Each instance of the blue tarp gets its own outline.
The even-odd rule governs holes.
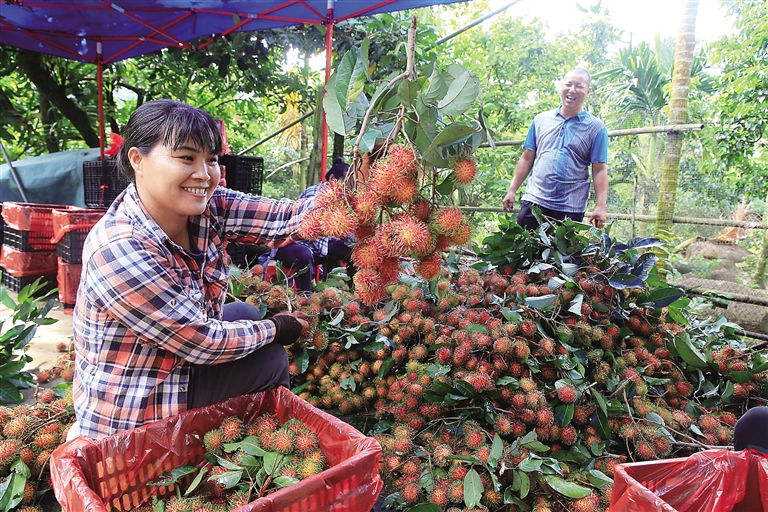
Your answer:
[[[97,41],[101,41],[103,62],[108,63],[153,52],[166,47],[194,48],[186,42],[206,36],[259,30],[304,24],[327,24],[328,6],[333,8],[333,23],[360,16],[451,3],[467,0],[382,0],[372,1],[350,0],[117,0],[113,2],[97,0],[4,0],[0,4],[0,43],[29,50],[92,63],[97,62]]]
[[[84,193],[83,168],[83,162],[99,160],[99,149],[85,149],[81,150],[66,151],[24,159],[12,162],[19,176],[28,202],[33,203],[72,205],[86,208]],[[10,201],[15,202],[23,202],[22,198],[14,181],[7,164],[1,164],[0,169],[0,202]]]

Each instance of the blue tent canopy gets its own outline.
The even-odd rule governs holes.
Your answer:
[[[102,157],[105,145],[102,75],[103,65],[167,48],[201,49],[213,42],[216,36],[303,24],[326,24],[326,82],[330,74],[330,47],[334,24],[353,17],[460,2],[465,0],[138,0],[0,0],[0,43],[32,51],[97,64],[100,149]],[[323,121],[321,177],[327,168],[328,125]],[[194,47],[190,42],[206,36],[211,37]]]
[[[188,42],[206,36],[225,35],[231,33],[276,28],[300,24],[333,24],[353,17],[457,2],[462,0],[389,0],[371,1],[349,0],[114,0],[5,0],[0,6],[0,43],[33,51],[91,63],[109,63],[171,47],[180,47],[192,50],[203,47],[206,43],[194,47]]]

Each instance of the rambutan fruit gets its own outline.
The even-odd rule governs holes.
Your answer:
[[[537,389],[537,385],[535,381],[529,377],[525,377],[520,380],[520,389],[524,392],[529,393]]]
[[[534,335],[536,331],[536,325],[533,321],[529,320],[525,320],[519,324],[519,329],[521,334],[526,337],[530,337]]]
[[[557,395],[561,402],[566,403],[573,403],[577,400],[578,394],[575,388],[570,384],[566,384],[561,387],[557,389]]]
[[[72,382],[74,378],[75,371],[72,367],[68,367],[68,368],[63,369],[61,373],[61,377],[64,381],[68,382]]]
[[[205,448],[207,452],[214,453],[221,453],[224,442],[223,434],[220,428],[209,430],[204,436],[203,443]]]
[[[414,178],[418,171],[418,156],[416,152],[413,148],[403,144],[399,144],[395,145],[392,145],[388,148],[387,157],[393,164],[400,168],[403,176],[410,178]]]
[[[563,428],[560,433],[560,439],[565,445],[570,446],[576,442],[577,438],[577,432],[574,427],[569,425]]]
[[[230,416],[223,420],[220,428],[222,434],[222,438],[225,443],[232,443],[240,441],[243,437],[244,429],[243,422],[238,417]]]
[[[359,269],[376,269],[381,263],[384,257],[382,248],[375,239],[370,239],[356,243],[351,254],[351,258],[355,265]]]
[[[354,197],[352,201],[352,207],[354,212],[358,217],[360,224],[373,224],[381,206],[381,198],[374,190],[366,189]]]
[[[473,430],[464,437],[466,445],[470,448],[475,449],[482,445],[486,440],[485,435],[479,430]]]
[[[638,457],[643,460],[652,460],[656,458],[656,454],[653,447],[649,442],[645,441],[640,441],[635,447],[635,452]]]
[[[25,415],[17,415],[10,419],[5,425],[3,429],[3,435],[7,438],[19,438],[23,435],[28,423],[28,417]]]
[[[448,497],[450,502],[456,503],[460,503],[464,501],[464,488],[463,481],[453,481],[450,486],[448,492]]]
[[[599,512],[603,509],[600,504],[600,496],[593,492],[585,497],[575,500],[572,505],[574,512]]]
[[[417,271],[425,280],[431,280],[435,278],[439,275],[442,261],[439,254],[434,254],[426,258],[419,260],[417,267]]]
[[[432,208],[429,201],[423,197],[419,197],[414,200],[409,209],[409,214],[415,218],[423,222],[427,223],[429,220],[432,212]]]
[[[451,245],[458,246],[462,246],[468,243],[471,239],[472,231],[470,226],[467,222],[463,222],[462,224],[456,232],[448,237],[448,240]]]
[[[536,414],[536,418],[535,422],[537,426],[542,427],[547,427],[551,426],[554,422],[554,416],[551,410],[547,408],[539,410]]]
[[[435,486],[429,498],[430,502],[435,504],[443,508],[448,504],[449,499],[448,495],[448,491],[446,488]]]
[[[39,383],[46,383],[50,381],[52,377],[52,374],[50,370],[40,370],[37,376],[37,379]]]
[[[59,440],[57,435],[49,433],[40,433],[34,437],[33,443],[36,448],[42,450],[55,448],[53,447],[58,444]]]
[[[652,439],[654,450],[659,457],[664,457],[668,455],[671,451],[672,446],[669,440],[666,436],[660,436]]]
[[[446,207],[435,211],[432,215],[430,223],[430,228],[437,234],[444,235],[449,237],[459,232],[463,227],[465,222],[462,212],[455,208]]]
[[[40,392],[39,397],[40,402],[48,404],[53,402],[56,398],[55,392],[51,389],[45,389]]]
[[[321,473],[324,469],[323,465],[319,463],[314,460],[309,459],[305,459],[301,461],[298,467],[298,473],[301,479],[306,479],[310,477]]]
[[[403,178],[400,182],[388,195],[390,201],[399,206],[412,202],[418,196],[418,185],[413,179]]]
[[[385,257],[382,261],[379,267],[379,274],[382,284],[386,285],[397,281],[400,273],[400,262],[398,258],[394,257]],[[366,303],[367,305],[371,304]]]
[[[269,449],[272,451],[284,454],[292,454],[295,448],[294,443],[294,436],[290,433],[282,429],[279,429],[271,435]]]
[[[698,421],[699,425],[704,432],[714,434],[717,429],[720,425],[719,421],[714,415],[710,414],[705,414],[700,417]]]
[[[418,484],[413,482],[409,482],[404,485],[401,490],[401,495],[405,503],[409,505],[415,504],[419,500],[420,496],[420,488]]]
[[[476,166],[473,159],[464,157],[457,160],[454,166],[453,177],[456,183],[464,185],[472,182],[476,175]]]
[[[352,211],[345,207],[341,207],[335,209],[329,210],[322,216],[322,225],[324,234],[329,237],[338,238],[343,238],[354,232],[358,223],[358,218]]]
[[[17,456],[22,445],[21,441],[17,439],[7,439],[0,442],[0,468],[6,468],[15,458]]]
[[[314,209],[307,212],[304,216],[299,227],[297,236],[302,239],[307,240],[315,240],[322,237],[324,232],[322,222],[323,224],[323,218],[324,212],[318,209]]]

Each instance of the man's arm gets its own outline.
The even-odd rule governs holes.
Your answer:
[[[595,208],[591,215],[591,222],[601,229],[604,225],[606,220],[606,209],[608,189],[609,184],[607,163],[600,162],[592,164],[592,178],[597,200]]]
[[[516,192],[528,176],[533,166],[536,153],[530,149],[525,149],[520,157],[514,172],[513,178],[507,193],[502,202],[504,210],[508,212],[512,211],[514,206]]]

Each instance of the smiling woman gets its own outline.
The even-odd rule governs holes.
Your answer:
[[[302,315],[280,314],[262,321],[256,308],[246,303],[224,304],[229,278],[229,260],[224,250],[229,240],[264,242],[277,246],[291,241],[305,213],[312,207],[313,200],[297,201],[264,199],[219,187],[220,171],[217,160],[223,143],[216,123],[208,113],[177,101],[161,100],[143,104],[132,115],[124,130],[125,140],[118,156],[118,167],[132,182],[88,235],[83,252],[83,270],[74,313],[75,355],[74,405],[81,434],[98,437],[125,430],[193,408],[210,404],[236,395],[290,385],[286,352],[281,345],[293,343],[308,325]]]

